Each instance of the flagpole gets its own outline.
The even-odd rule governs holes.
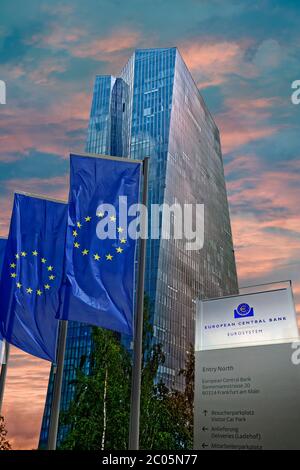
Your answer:
[[[56,450],[58,429],[59,424],[59,420],[61,397],[64,364],[65,350],[66,346],[67,330],[68,323],[65,319],[60,321],[59,332],[58,346],[57,359],[56,369],[54,372],[53,398],[50,416],[49,433],[48,437],[47,450]]]
[[[139,444],[140,407],[141,389],[142,362],[143,322],[144,298],[145,267],[146,259],[146,237],[140,239],[140,249],[139,266],[137,292],[136,311],[135,321],[134,340],[133,362],[132,377],[131,399],[130,418],[129,441],[129,450],[139,450]],[[149,163],[149,158],[145,158],[143,162],[143,185],[142,204],[147,207],[148,201],[148,185]],[[143,218],[142,223],[142,234],[145,234],[145,228],[148,221]],[[142,217],[148,217],[143,211]]]
[[[10,345],[9,343],[5,341],[4,344],[5,351],[4,352],[4,361],[1,368],[0,381],[0,416],[1,416],[3,401],[5,388],[7,371],[9,355],[10,351]]]

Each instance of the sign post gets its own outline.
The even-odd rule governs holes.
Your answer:
[[[293,361],[296,343],[300,347],[296,317],[291,287],[284,288],[199,302],[196,321],[195,410],[194,448],[198,450],[215,449],[225,450],[300,449],[300,403],[298,398],[300,391],[300,366]]]

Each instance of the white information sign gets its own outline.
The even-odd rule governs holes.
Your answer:
[[[205,301],[199,301],[198,306],[196,328],[196,351],[203,350],[248,346],[252,344],[259,345],[292,341],[298,337],[298,330],[292,293],[291,288],[284,288],[271,291],[255,293]]]
[[[215,299],[199,302],[196,320],[195,385],[194,448],[198,450],[252,450],[300,449],[300,345],[294,305],[291,287],[283,289]]]

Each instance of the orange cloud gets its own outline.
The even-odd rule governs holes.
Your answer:
[[[50,366],[49,362],[40,360],[17,349],[12,346],[9,362],[4,401],[3,412],[5,418],[8,431],[8,437],[14,449],[36,449],[37,447],[48,381]]]

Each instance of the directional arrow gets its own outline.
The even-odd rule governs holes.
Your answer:
[[[202,432],[203,430],[204,432],[210,430],[204,426],[202,428]]]
[[[205,449],[207,447],[209,447],[209,445],[204,443],[202,443],[202,448]]]

